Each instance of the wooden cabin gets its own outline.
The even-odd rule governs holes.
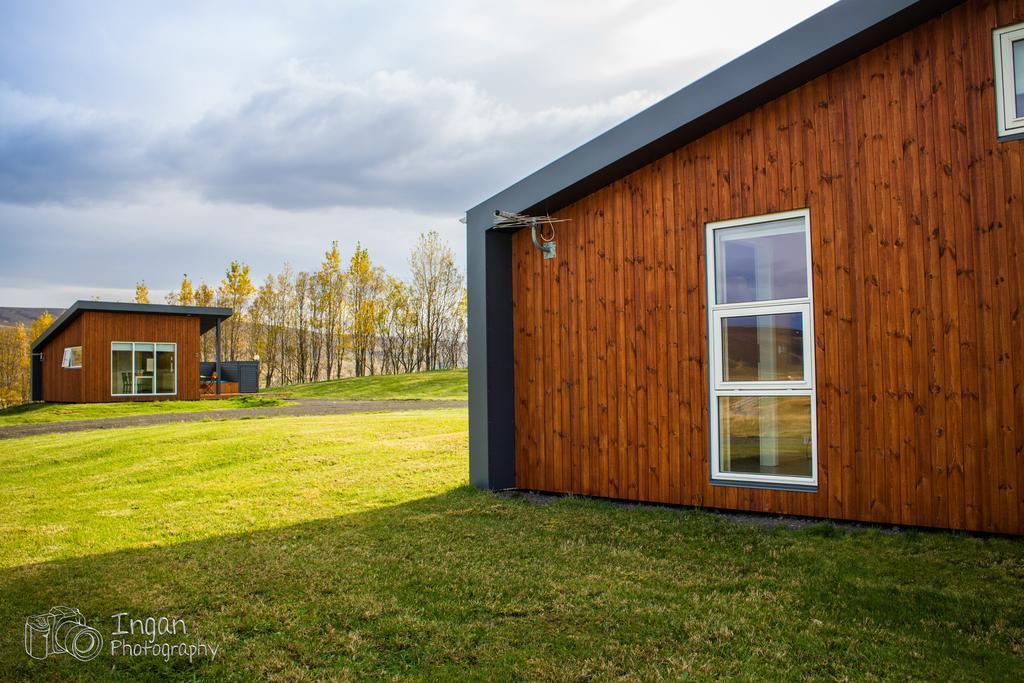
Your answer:
[[[710,74],[470,210],[467,216],[470,335],[470,478],[478,487],[526,489],[711,508],[1018,534],[1024,525],[1024,0],[844,0]]]
[[[231,308],[182,306],[86,301],[76,301],[32,345],[32,384],[33,400],[80,403],[151,400],[196,400],[206,396],[219,396],[256,391],[256,382],[228,382],[224,371],[228,363],[220,363],[220,324],[232,315]],[[201,334],[215,332],[215,355],[218,361],[207,368],[207,377],[201,374]]]

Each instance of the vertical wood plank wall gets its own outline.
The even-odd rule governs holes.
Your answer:
[[[82,345],[82,319],[78,318],[72,321],[50,340],[41,350],[43,356],[42,369],[43,385],[42,400],[54,402],[76,402],[81,401],[82,369],[62,369],[64,348]]]
[[[95,311],[85,311],[44,348],[43,390],[45,401],[86,402],[103,402],[141,400],[199,400],[199,365],[200,345],[199,318],[189,316]],[[112,341],[171,342],[178,344],[178,393],[173,396],[143,396],[121,397],[111,396],[111,345]],[[83,367],[79,370],[61,369],[60,364],[63,347],[78,344],[83,347]],[[76,344],[67,343],[70,330],[75,330]],[[78,380],[70,380],[73,372]]]
[[[515,236],[513,258],[517,486],[521,488],[710,507],[1012,533],[1024,533],[1024,141],[996,141],[991,29],[1024,20],[1024,0],[972,1],[791,92],[558,212],[572,222],[557,227],[558,258],[544,262],[524,230]],[[710,485],[709,481],[707,332],[704,235],[706,222],[805,208],[810,209],[818,399],[818,491],[812,494]]]

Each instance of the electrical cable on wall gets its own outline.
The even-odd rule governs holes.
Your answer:
[[[565,222],[571,219],[561,218],[555,218],[546,215],[538,216],[530,216],[523,214],[495,210],[495,215],[493,227],[501,229],[511,229],[530,228],[532,241],[536,248],[542,252],[544,260],[556,258],[555,228],[553,224]]]

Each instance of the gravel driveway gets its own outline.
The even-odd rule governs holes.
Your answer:
[[[169,413],[17,425],[0,427],[0,440],[40,434],[63,433],[97,429],[107,429],[209,420],[242,419],[257,417],[336,415],[353,413],[422,410],[445,408],[465,408],[469,403],[464,400],[365,400],[361,401],[301,398],[289,401],[286,405],[274,407],[215,410],[186,413]]]

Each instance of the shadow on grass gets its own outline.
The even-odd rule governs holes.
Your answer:
[[[33,414],[45,409],[50,404],[38,402],[32,403],[25,403],[1,409],[0,410],[0,417],[14,417]]]
[[[270,530],[20,567],[0,572],[0,680],[82,678],[313,679],[359,677],[587,678],[620,676],[779,677],[1018,678],[1022,677],[1024,546],[1018,541],[949,535],[886,536],[872,531],[832,536],[798,530],[750,528],[701,512],[654,508],[625,508],[604,502],[566,497],[544,507],[463,488],[403,504]],[[35,662],[22,651],[24,618],[62,604],[77,607],[108,641],[102,654],[84,664],[62,655]],[[220,649],[214,661],[113,656],[108,652],[113,613],[141,616],[183,618],[188,634],[160,640],[216,643]]]

